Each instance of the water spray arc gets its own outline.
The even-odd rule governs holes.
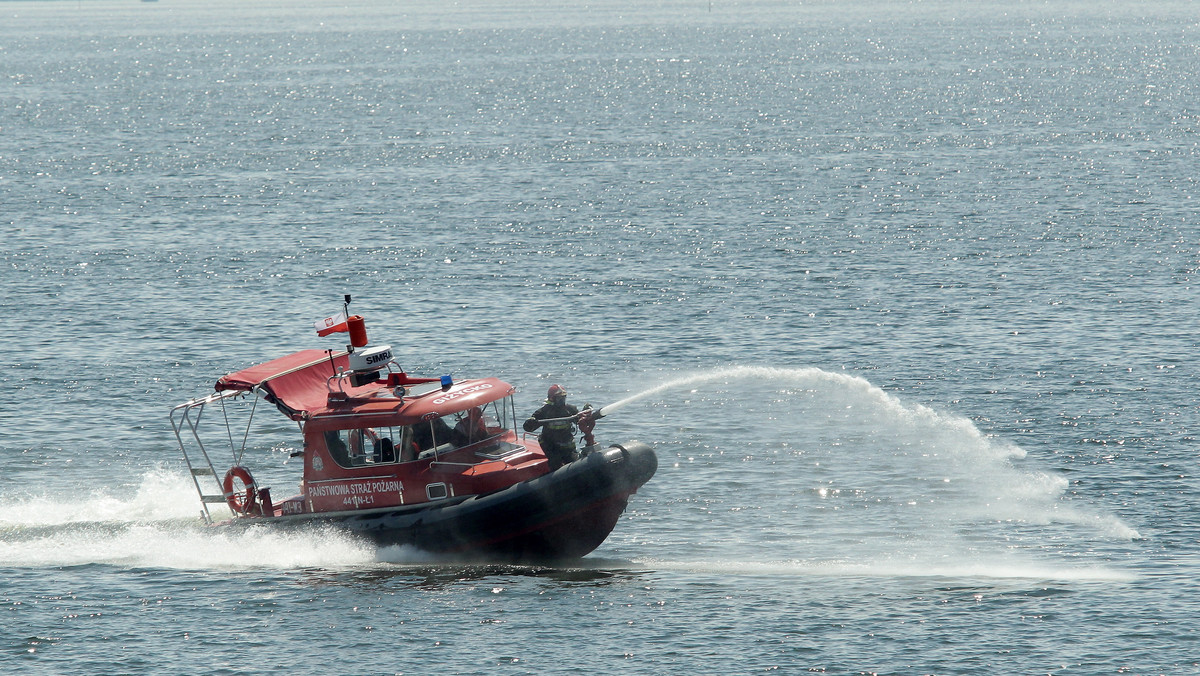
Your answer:
[[[794,368],[744,366],[723,368],[680,376],[598,408],[592,417],[597,420],[638,402],[675,390],[715,384],[746,392],[759,388],[775,389],[786,395],[780,401],[789,407],[787,395],[808,394],[820,415],[813,415],[787,440],[820,447],[819,433],[837,449],[825,449],[830,454],[821,471],[834,472],[843,481],[859,481],[887,499],[922,502],[939,508],[945,521],[961,524],[963,520],[1075,524],[1121,539],[1138,537],[1137,531],[1112,516],[1079,507],[1065,496],[1067,484],[1057,473],[1015,464],[1026,458],[1026,450],[981,431],[971,420],[963,416],[904,401],[859,376],[812,367]],[[757,415],[751,402],[740,413]],[[793,473],[797,481],[805,481],[805,471]],[[869,476],[863,463],[871,465]]]

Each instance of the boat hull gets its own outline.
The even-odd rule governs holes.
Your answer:
[[[331,516],[309,515],[305,518],[278,517],[271,520],[324,524],[361,534],[381,546],[407,545],[432,553],[467,559],[539,562],[581,558],[595,549],[608,537],[624,510],[630,496],[656,473],[657,459],[651,447],[639,442],[597,450],[546,475],[489,494],[441,501],[427,505]]]

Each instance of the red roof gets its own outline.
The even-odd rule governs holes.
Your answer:
[[[340,393],[344,385],[348,400],[330,402],[328,380],[340,369],[348,369],[347,353],[308,349],[223,376],[216,383],[216,391],[261,391],[266,399],[295,421],[324,413],[343,415],[347,413],[373,414],[398,412],[414,421],[433,415],[443,415],[463,410],[505,397],[515,391],[512,386],[493,377],[456,383],[447,391],[436,390],[419,396],[409,397],[403,402],[390,396],[387,388],[372,383],[356,389],[344,381],[334,389]],[[384,398],[372,398],[371,394],[382,391]]]
[[[251,391],[257,388],[263,391],[266,399],[277,406],[286,415],[294,419],[303,419],[307,413],[326,407],[329,390],[326,381],[336,373],[337,368],[348,368],[348,358],[345,352],[333,352],[316,349],[308,349],[224,376],[218,380],[215,387],[217,391]]]
[[[404,415],[422,419],[432,415],[441,416],[479,406],[512,394],[516,388],[507,383],[495,378],[486,378],[457,383],[447,391],[436,391],[411,400],[404,409]]]
[[[332,361],[328,350],[310,349],[282,357],[223,376],[217,382],[215,388],[218,392],[231,390],[250,391],[264,382],[286,376],[298,370],[309,370],[323,362],[330,367],[325,372],[325,379],[335,374],[334,365],[346,367],[348,363],[345,352],[334,353]]]

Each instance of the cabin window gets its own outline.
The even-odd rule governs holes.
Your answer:
[[[384,426],[330,431],[325,432],[325,441],[331,457],[340,467],[349,468],[414,461],[427,451],[448,452],[468,443],[473,443],[487,437],[480,430],[473,436],[464,435],[454,429],[459,420],[453,414],[407,426],[385,427]]]
[[[429,451],[444,453],[469,445],[477,445],[477,449],[487,448],[490,440],[499,441],[504,433],[512,429],[511,396],[478,407],[419,422],[409,426],[382,426],[328,431],[323,434],[331,457],[340,467],[351,468],[413,461]]]
[[[494,439],[511,429],[509,409],[505,399],[439,417],[413,425],[413,440],[420,455],[433,449],[440,453]]]
[[[450,442],[457,447],[472,445],[497,437],[510,429],[508,410],[506,399],[491,402],[444,417],[451,428]]]
[[[418,454],[429,450],[449,450],[448,444],[451,440],[453,418],[448,416],[434,418],[428,421],[417,423],[412,426],[412,438],[415,450]]]
[[[331,458],[340,466],[350,468],[381,464],[391,464],[400,461],[406,444],[411,445],[412,429],[405,427],[372,427],[342,430],[332,430],[325,432],[324,437]]]
[[[413,425],[413,438],[418,455],[432,450],[438,453],[443,453],[480,442],[499,432],[499,430],[489,431],[487,418],[481,406],[475,408],[446,415]]]

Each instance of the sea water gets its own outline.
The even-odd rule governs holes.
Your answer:
[[[1200,28],[1188,3],[613,2],[297,3],[0,2],[0,241],[5,353],[0,388],[0,668],[15,673],[940,673],[1194,673],[1199,659],[1196,330],[1200,232],[1197,222]],[[459,565],[410,548],[376,548],[333,530],[208,529],[166,416],[173,405],[210,391],[219,375],[301,348],[339,346],[310,329],[349,293],[374,342],[389,344],[410,373],[499,376],[517,386],[519,414],[535,410],[552,382],[607,413],[595,429],[601,442],[646,441],[661,461],[604,545],[573,566]],[[296,428],[264,407],[254,462],[278,499],[297,491]]]

